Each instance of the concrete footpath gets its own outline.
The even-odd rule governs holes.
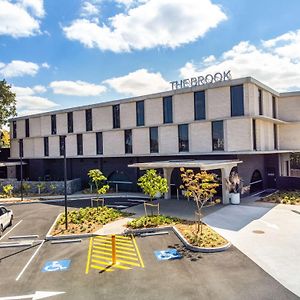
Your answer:
[[[204,221],[212,227],[256,263],[268,273],[286,287],[300,297],[300,257],[299,253],[300,245],[300,206],[288,205],[276,205],[257,202],[234,206],[232,205],[224,207],[205,217]]]

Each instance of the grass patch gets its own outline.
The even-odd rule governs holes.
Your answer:
[[[207,225],[203,223],[203,230],[202,235],[196,232],[196,226],[194,222],[187,221],[172,217],[160,215],[156,215],[152,216],[143,216],[128,222],[127,227],[134,229],[150,228],[154,227],[167,226],[175,226],[182,234],[188,241],[191,244],[195,246],[209,248],[220,247],[225,245],[229,242],[221,236]]]
[[[114,221],[123,217],[128,216],[128,214],[123,213],[115,209],[104,206],[103,207],[93,208],[89,207],[85,208],[80,208],[79,210],[69,211],[67,215],[68,221],[68,230],[65,230],[65,214],[63,213],[57,221],[51,234],[54,235],[73,234],[88,233],[92,233],[100,229],[104,225],[110,222]]]
[[[259,201],[271,203],[284,204],[296,205],[300,205],[300,191],[298,190],[296,191],[280,191],[273,194],[269,196],[263,198],[259,200]]]

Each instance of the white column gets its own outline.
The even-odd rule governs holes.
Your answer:
[[[167,193],[165,193],[164,198],[167,199],[171,199],[171,176],[173,169],[174,168],[163,168],[164,178],[168,179],[167,180],[167,183],[169,188]]]
[[[230,203],[229,196],[229,192],[226,186],[226,177],[228,180],[230,173],[231,169],[235,166],[226,166],[222,168],[221,167],[222,181],[222,203],[224,204],[228,204]]]

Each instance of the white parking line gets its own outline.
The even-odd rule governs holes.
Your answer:
[[[8,232],[3,235],[0,239],[1,240],[7,235],[15,228],[23,221],[21,220],[11,228]]]
[[[37,249],[31,257],[27,263],[19,274],[16,279],[17,282],[23,274],[27,268],[38,252],[43,245],[45,241],[46,240],[43,240],[39,247]]]

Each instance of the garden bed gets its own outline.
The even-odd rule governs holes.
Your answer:
[[[160,216],[154,215],[156,216],[141,217],[133,220],[128,223],[127,226],[130,229],[134,229],[157,228],[167,226],[174,226],[187,241],[191,245],[196,247],[207,248],[219,248],[228,245],[228,241],[220,235],[207,225],[203,223],[202,228],[202,235],[197,234],[196,226],[194,222],[183,220],[176,218],[166,216],[158,215]]]
[[[294,191],[279,191],[273,194],[266,197],[262,198],[259,200],[258,201],[270,203],[282,204],[299,205],[300,205],[300,191],[298,190]]]
[[[124,217],[129,215],[114,209],[103,206],[104,207],[92,208],[89,207],[85,208],[80,208],[79,210],[69,211],[67,215],[68,219],[68,230],[65,229],[65,214],[63,213],[59,216],[57,220],[50,233],[50,235],[54,236],[61,235],[68,235],[73,234],[75,235],[80,234],[93,233],[100,229],[104,225]]]

